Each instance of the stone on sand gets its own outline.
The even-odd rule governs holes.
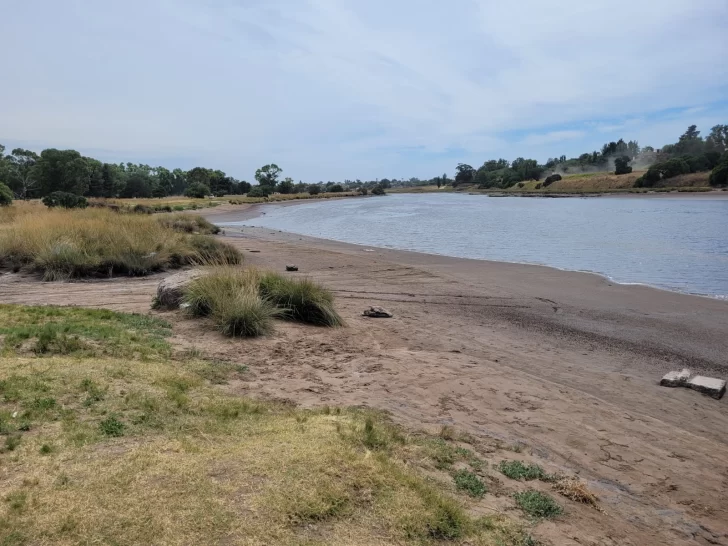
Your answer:
[[[726,381],[724,380],[702,376],[696,376],[687,383],[687,387],[710,396],[716,399],[720,399],[726,391]]]
[[[165,278],[158,284],[156,300],[159,308],[171,310],[179,308],[184,294],[185,287],[193,280],[203,274],[203,270],[190,270],[177,273]]]
[[[686,385],[691,375],[689,369],[684,369],[681,371],[672,371],[665,374],[660,382],[660,386],[671,387],[681,387]]]
[[[363,311],[363,316],[374,318],[389,318],[393,317],[393,314],[381,307],[376,306],[372,306]]]
[[[298,266],[294,265],[286,265],[286,271],[293,272],[299,271],[298,270]]]

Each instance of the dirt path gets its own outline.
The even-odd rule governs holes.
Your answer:
[[[728,303],[631,287],[612,286],[599,277],[540,268],[422,256],[312,240],[255,229],[244,229],[243,234],[228,231],[227,239],[245,251],[249,264],[281,270],[292,261],[306,274],[333,288],[348,327],[334,331],[283,323],[273,337],[250,341],[230,340],[174,313],[164,314],[174,325],[176,345],[249,366],[248,378],[225,387],[234,392],[287,399],[303,405],[365,405],[390,411],[395,419],[411,427],[437,430],[446,423],[477,438],[480,452],[491,452],[490,461],[511,457],[538,462],[550,472],[578,473],[600,498],[605,513],[564,500],[567,516],[538,526],[535,535],[559,545],[728,544],[728,399],[716,401],[688,390],[659,388],[659,375],[683,364],[724,373],[728,348]],[[58,284],[15,275],[0,275],[0,302],[66,304],[148,312],[158,277]],[[369,304],[383,305],[396,314],[393,319],[366,319],[359,314]],[[525,446],[520,455],[505,449],[518,443]]]

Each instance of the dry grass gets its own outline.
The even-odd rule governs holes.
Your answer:
[[[191,263],[237,263],[241,261],[239,253],[229,246],[204,235],[186,235],[148,215],[121,214],[105,209],[66,210],[50,209],[32,204],[19,204],[2,211],[0,219],[0,265],[17,269],[24,267],[30,270],[42,272],[45,280],[60,280],[76,277],[119,274],[142,275],[155,271]]]
[[[207,381],[213,367],[215,382],[242,378],[239,366],[187,358],[182,360],[54,356],[16,356],[0,359],[0,432],[3,469],[0,533],[4,544],[252,544],[400,544],[447,543],[489,546],[530,544],[520,525],[503,517],[475,518],[466,508],[476,500],[455,498],[414,464],[423,447],[376,414],[355,410],[303,410],[227,395]],[[55,318],[59,323],[64,318],[62,309]]]
[[[564,477],[555,480],[553,483],[554,490],[567,498],[576,502],[589,505],[601,511],[601,509],[598,505],[598,498],[593,492],[588,489],[587,485],[577,478],[568,478]]]

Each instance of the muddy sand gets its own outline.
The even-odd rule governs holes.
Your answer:
[[[177,313],[163,313],[173,325],[177,349],[197,349],[206,355],[247,365],[246,378],[222,387],[241,394],[284,399],[303,406],[362,405],[389,411],[394,420],[410,428],[438,431],[444,424],[474,436],[476,448],[492,463],[510,457],[540,464],[548,471],[580,476],[600,499],[601,511],[560,498],[567,512],[558,519],[536,525],[534,536],[557,545],[728,545],[728,396],[718,401],[691,390],[660,388],[658,379],[668,371],[684,367],[728,379],[728,302],[634,286],[618,285],[596,275],[532,266],[460,259],[350,245],[257,228],[227,229],[224,238],[245,252],[248,265],[283,271],[288,263],[299,265],[299,275],[309,276],[331,288],[348,327],[332,330],[282,322],[273,336],[255,340],[230,340]],[[44,283],[24,275],[0,275],[0,302],[9,303],[76,305],[147,313],[160,277],[69,283]],[[240,220],[261,213],[261,207],[227,206],[202,212],[212,221]],[[487,496],[484,510],[511,511],[506,492],[527,487],[503,478],[503,496]],[[395,315],[390,319],[371,319],[360,315],[370,305],[383,306]],[[548,491],[547,484],[527,484]]]

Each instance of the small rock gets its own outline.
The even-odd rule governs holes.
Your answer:
[[[190,270],[177,273],[164,278],[159,284],[157,290],[157,303],[159,308],[172,310],[179,308],[184,294],[185,287],[193,280],[203,274],[203,270]]]
[[[375,306],[371,306],[363,312],[363,316],[374,318],[389,318],[393,317],[393,314],[381,307]]]
[[[687,387],[710,396],[718,401],[723,396],[726,391],[726,381],[724,380],[702,376],[696,376],[687,383]]]
[[[685,386],[689,379],[691,375],[689,369],[684,369],[681,371],[673,371],[669,372],[664,376],[660,382],[660,386],[671,387],[680,387]]]
[[[298,271],[298,266],[294,265],[286,265],[286,271]]]

